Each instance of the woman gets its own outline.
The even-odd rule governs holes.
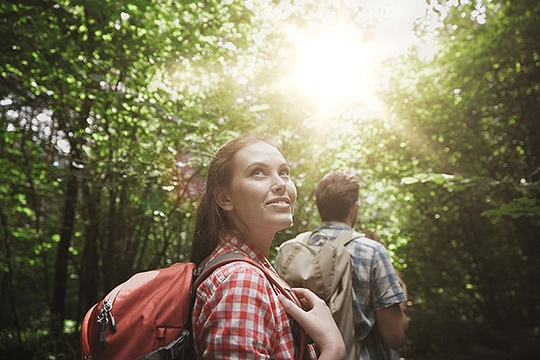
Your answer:
[[[199,286],[193,311],[193,328],[197,353],[200,359],[295,359],[298,355],[293,334],[293,325],[288,313],[300,324],[314,341],[320,353],[319,360],[344,358],[345,349],[341,336],[324,301],[308,290],[302,289],[295,290],[304,307],[310,310],[305,311],[283,296],[276,293],[261,269],[245,262],[237,261],[218,268]],[[273,270],[268,260],[269,251],[275,233],[291,225],[293,220],[293,211],[297,193],[294,185],[289,176],[291,170],[277,147],[259,137],[248,135],[229,141],[216,151],[210,163],[205,191],[200,200],[192,246],[191,260],[198,264],[209,256],[208,261],[224,253],[235,252],[247,255],[262,266]],[[313,348],[309,345],[307,358],[316,358]]]

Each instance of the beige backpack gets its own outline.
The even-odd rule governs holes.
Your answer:
[[[320,242],[316,245],[311,245],[311,237],[317,232],[308,232],[300,234],[295,238],[284,242],[278,249],[276,260],[276,269],[279,275],[293,287],[301,287],[308,288],[326,301],[341,332],[347,351],[347,360],[359,359],[361,343],[355,340],[354,327],[353,299],[351,273],[351,254],[345,247],[349,242],[365,235],[352,231],[344,232],[334,240],[327,239]],[[327,235],[321,232],[325,238]]]

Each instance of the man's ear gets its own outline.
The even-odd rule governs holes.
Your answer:
[[[358,203],[356,200],[351,206],[349,213],[347,217],[347,221],[344,222],[346,223],[353,228],[357,220],[358,210]]]
[[[230,211],[234,209],[234,207],[228,196],[227,191],[223,188],[220,188],[215,190],[213,195],[216,202],[224,211]]]

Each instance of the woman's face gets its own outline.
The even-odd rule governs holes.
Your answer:
[[[246,235],[250,239],[261,238],[268,234],[272,237],[275,232],[286,228],[292,224],[294,206],[297,194],[295,186],[290,177],[290,169],[282,154],[274,146],[262,141],[249,145],[238,151],[233,159],[233,165],[232,178],[229,186],[217,194],[216,199],[236,228]]]

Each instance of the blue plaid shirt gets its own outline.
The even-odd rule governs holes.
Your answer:
[[[374,359],[398,359],[397,353],[385,344],[378,331],[373,331],[375,326],[375,311],[407,300],[400,285],[386,248],[381,243],[364,237],[351,241],[346,247],[353,255],[353,273],[352,280],[354,308],[355,336],[362,341],[361,354],[361,360]],[[311,239],[313,244],[322,241],[325,234],[329,239],[334,240],[344,231],[351,231],[351,227],[341,222],[325,222],[316,230]]]

